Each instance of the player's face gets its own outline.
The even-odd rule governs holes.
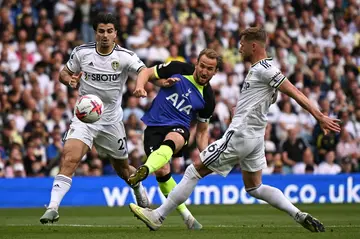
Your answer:
[[[251,55],[252,57],[253,44],[250,42],[246,41],[242,38],[240,41],[240,46],[239,51],[243,58],[243,61],[250,61]]]
[[[115,29],[114,25],[109,23],[107,24],[100,23],[97,28],[96,35],[96,40],[99,45],[103,48],[107,48],[112,46],[117,36],[117,33]]]
[[[209,58],[205,55],[202,55],[195,67],[195,73],[196,71],[195,77],[196,75],[195,80],[198,84],[203,85],[207,84],[211,79],[217,72],[217,61],[218,60]]]

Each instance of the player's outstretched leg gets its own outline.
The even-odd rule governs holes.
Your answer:
[[[325,228],[321,222],[307,213],[301,211],[291,203],[279,189],[266,185],[261,184],[261,170],[256,172],[249,172],[243,171],[242,173],[245,186],[247,192],[252,196],[258,199],[265,201],[274,207],[280,210],[287,212],[294,220],[300,224],[305,228],[313,232],[324,232]]]
[[[141,165],[135,172],[135,173],[130,176],[128,181],[130,185],[136,185],[140,182],[144,180],[148,177],[149,173],[150,170],[149,170],[148,166],[144,165]]]
[[[178,206],[186,201],[193,191],[199,180],[204,176],[212,172],[212,171],[208,169],[202,168],[203,172],[200,176],[199,172],[195,169],[194,165],[188,166],[182,179],[178,185],[172,190],[168,197],[165,201],[160,207],[155,210],[150,210],[142,209],[133,204],[130,208],[134,215],[144,222],[151,230],[157,230],[165,219],[167,215],[177,208]]]
[[[149,156],[145,164],[139,167],[134,174],[131,175],[129,179],[129,184],[134,185],[141,181],[145,180],[149,174],[153,173],[161,168],[169,162],[172,156],[176,149],[176,148],[181,149],[185,142],[181,135],[173,132],[168,134],[169,139],[167,138],[158,149],[152,152]],[[175,142],[170,138],[173,138],[176,142],[179,141],[177,147]]]
[[[141,182],[136,183],[138,184],[133,185],[128,182],[128,180],[131,174],[133,174],[136,170],[133,166],[129,165],[129,164],[127,159],[116,159],[110,158],[110,160],[115,170],[120,178],[124,179],[124,181],[130,185],[130,186],[134,191],[135,198],[138,205],[144,208],[146,208],[150,207],[150,203],[145,189],[141,183]]]
[[[168,197],[169,193],[175,188],[177,184],[171,175],[170,168],[170,164],[167,164],[159,170],[155,172],[157,181],[160,189],[162,193],[165,197]],[[181,216],[184,221],[184,222],[188,229],[193,230],[199,230],[203,227],[202,226],[195,218],[190,211],[186,206],[185,203],[181,203],[176,209]]]
[[[162,223],[163,220],[154,213],[154,210],[148,208],[144,208],[140,207],[135,204],[131,203],[129,206],[135,217],[136,217],[143,222],[144,222],[149,229],[155,231],[159,229],[161,227]]]
[[[325,228],[323,224],[317,219],[311,215],[305,212],[298,212],[296,216],[295,215],[295,220],[301,225],[305,228],[312,232],[325,232]]]
[[[60,170],[59,174],[55,177],[51,193],[51,199],[46,211],[40,219],[41,224],[45,224],[51,222],[51,223],[55,222],[59,220],[59,216],[58,209],[61,202],[63,198],[70,188],[72,183],[72,176],[77,168],[78,164],[83,156],[88,150],[88,146],[81,141],[77,139],[70,139],[66,141],[64,146],[63,155],[61,161]]]
[[[40,222],[43,224],[49,223],[49,222],[53,223],[58,221],[60,216],[59,215],[58,211],[56,209],[52,208],[48,208],[40,219]]]
[[[140,181],[137,185],[133,186],[131,186],[134,191],[134,194],[136,199],[137,205],[138,205],[144,208],[149,208],[150,206],[150,202],[147,196],[147,195],[146,191],[141,182]]]

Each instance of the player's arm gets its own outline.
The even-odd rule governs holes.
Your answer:
[[[198,121],[197,123],[196,132],[196,143],[199,150],[201,153],[208,145],[209,139],[208,128],[209,124],[206,122],[202,122]]]
[[[144,88],[147,82],[151,81],[150,82],[158,86],[163,87],[168,87],[172,85],[179,80],[171,77],[175,74],[180,74],[189,75],[193,74],[194,69],[192,65],[176,61],[166,63],[157,65],[153,67],[147,69],[143,74],[139,75],[137,80],[136,87],[135,92],[134,90],[134,95],[138,97],[146,97],[146,92]]]
[[[326,135],[329,131],[340,132],[340,128],[339,124],[340,120],[331,118],[321,113],[316,107],[311,104],[310,100],[289,81],[280,71],[280,70],[275,67],[266,67],[262,73],[262,79],[266,82],[272,87],[279,90],[295,100],[299,105],[310,113],[320,124],[320,126]]]
[[[71,54],[70,58],[64,67],[60,72],[59,77],[59,81],[63,84],[71,87],[76,88],[81,78],[82,74],[80,66],[80,62],[77,54],[76,53],[76,47]],[[76,72],[81,72],[77,75]]]
[[[208,128],[210,120],[215,108],[215,98],[211,87],[209,83],[204,89],[203,96],[204,94],[205,108],[198,112],[197,118],[198,124],[197,122],[196,135],[196,142],[200,152],[202,152],[208,145],[209,139]]]
[[[315,119],[319,121],[323,116],[323,114],[315,107],[311,104],[309,99],[299,90],[288,80],[286,78],[279,87],[278,89],[283,93],[284,93],[291,97],[297,101],[297,103],[314,116]]]
[[[147,68],[145,67],[140,70],[136,83],[136,87],[133,93],[134,96],[139,97],[145,97],[147,96],[147,92],[145,91],[145,87],[146,83],[150,81],[151,82],[156,85],[160,87],[165,87],[172,83],[173,81],[171,78],[170,81],[165,79],[157,79],[155,76],[154,71],[154,67],[150,68]]]
[[[60,72],[59,77],[59,81],[63,84],[68,86],[70,84],[71,80],[71,78],[74,73],[69,71],[65,65],[62,70]]]
[[[146,93],[145,88],[144,90],[146,84],[149,80],[151,78],[152,72],[152,68],[147,68],[145,67],[140,70],[140,71],[137,78],[136,83],[135,91],[132,93],[137,97],[146,97]]]
[[[150,82],[160,87],[163,87],[166,80],[164,79],[159,79],[157,78],[155,73],[156,71],[156,67],[146,68],[145,67],[139,72],[136,84],[136,89],[144,89],[145,86],[147,82]],[[136,91],[135,89],[135,91],[134,94]]]
[[[340,128],[339,124],[340,120],[336,119],[333,119],[321,113],[316,107],[312,105],[309,99],[299,90],[287,79],[284,79],[282,83],[280,84],[278,88],[281,92],[286,94],[292,98],[296,100],[297,103],[311,114],[312,114],[315,119],[320,122],[320,125],[326,135],[327,134],[329,130],[330,131],[340,132]]]
[[[271,67],[265,69],[262,74],[263,80],[267,81],[270,86],[286,94],[294,99],[306,110],[313,115],[316,120],[320,120],[323,116],[323,115],[318,109],[311,105],[311,104],[307,97],[292,84],[280,71],[280,70],[275,67]]]

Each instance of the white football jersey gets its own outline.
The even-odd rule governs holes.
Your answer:
[[[104,107],[104,111],[100,120],[94,124],[110,124],[120,122],[123,117],[123,111],[121,107],[123,90],[128,77],[129,72],[138,72],[141,68],[145,67],[144,63],[133,52],[116,45],[111,53],[104,55],[98,52],[96,48],[96,43],[91,43],[78,46],[72,52],[69,60],[65,66],[72,72],[75,73],[83,72],[80,82],[79,92],[80,96],[88,94],[93,94],[98,96],[103,101]],[[75,116],[72,120],[78,120]]]
[[[234,116],[228,129],[235,129],[242,137],[251,138],[264,136],[267,122],[267,115],[269,107],[276,99],[277,93],[277,89],[286,78],[277,67],[273,66],[273,62],[271,58],[267,58],[256,63],[250,68],[242,86],[240,97],[236,107]]]

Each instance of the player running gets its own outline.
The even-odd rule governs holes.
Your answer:
[[[135,172],[135,168],[128,164],[128,153],[126,147],[126,136],[123,123],[122,124],[123,111],[121,107],[123,89],[128,76],[129,72],[135,72],[140,76],[145,73],[144,69],[146,68],[143,62],[138,58],[136,54],[121,47],[114,42],[117,36],[116,26],[116,19],[113,15],[106,13],[100,13],[95,20],[93,26],[96,37],[96,43],[92,43],[81,45],[75,48],[72,53],[69,60],[60,73],[60,82],[75,89],[80,81],[79,95],[94,94],[101,98],[104,104],[104,111],[100,120],[92,124],[86,124],[74,117],[65,138],[65,143],[61,159],[60,170],[59,174],[55,177],[52,189],[50,202],[45,213],[40,219],[41,223],[55,222],[59,220],[58,208],[63,198],[70,188],[72,183],[72,177],[79,163],[83,157],[94,144],[99,156],[109,158],[118,175],[126,181],[133,172]],[[138,204],[143,207],[149,207],[149,202],[146,193],[141,184],[137,184],[132,186]]]
[[[168,82],[170,84],[172,79],[173,86],[166,88],[161,88],[151,107],[145,114],[142,119],[147,126],[144,137],[144,143],[145,151],[148,157],[146,162],[143,166],[139,167],[135,174],[130,176],[129,183],[133,185],[143,180],[151,173],[155,173],[160,188],[164,196],[168,195],[177,184],[171,175],[169,160],[173,157],[178,157],[182,156],[182,152],[189,139],[190,124],[193,119],[197,119],[196,138],[197,145],[200,151],[204,150],[208,144],[208,122],[213,113],[215,106],[215,100],[213,92],[209,83],[212,77],[216,74],[221,63],[221,59],[218,53],[211,49],[205,49],[199,54],[197,64],[194,66],[189,64],[178,62],[172,62],[154,67],[153,69],[147,69],[148,74],[138,78],[137,85],[134,94],[139,97],[147,96],[144,86],[148,79],[153,80],[159,78],[170,78]],[[181,204],[176,208],[182,216],[185,223],[189,229],[201,229],[202,225],[195,219],[185,205]]]
[[[247,192],[254,197],[265,201],[274,207],[288,213],[298,223],[312,232],[324,232],[325,228],[321,222],[309,214],[301,211],[288,200],[279,189],[262,184],[262,171],[266,166],[264,151],[264,137],[267,120],[266,115],[270,106],[275,100],[277,89],[293,98],[317,120],[325,134],[331,131],[340,132],[339,120],[330,118],[319,111],[310,102],[273,64],[272,58],[268,58],[265,50],[267,37],[264,29],[252,27],[245,30],[240,34],[240,52],[244,60],[252,63],[242,88],[242,93],[236,107],[235,114],[229,127],[222,138],[209,145],[201,154],[201,163],[196,163],[188,166],[181,181],[172,191],[165,202],[156,210],[144,209],[134,204],[130,205],[131,211],[152,230],[158,230],[168,214],[189,197],[200,179],[213,172],[217,173],[225,177],[231,170],[235,164],[240,163],[244,185]]]

